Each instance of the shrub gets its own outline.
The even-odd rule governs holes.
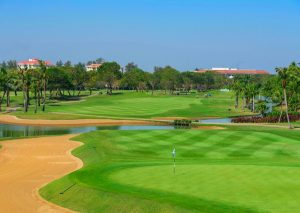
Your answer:
[[[191,127],[192,125],[192,121],[190,120],[183,119],[181,120],[174,120],[174,125],[178,127],[178,126],[181,127],[179,126],[184,127]]]

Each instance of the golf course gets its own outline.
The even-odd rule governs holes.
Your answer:
[[[269,125],[265,124],[209,124],[193,123],[192,129],[182,129],[171,126],[173,120],[185,118],[195,120],[211,118],[223,118],[253,114],[249,109],[234,108],[234,96],[233,92],[210,91],[208,98],[205,93],[191,93],[187,95],[174,96],[166,95],[159,91],[153,94],[128,91],[121,91],[110,96],[99,93],[83,96],[76,100],[53,100],[47,106],[47,111],[34,113],[31,105],[27,114],[19,110],[0,117],[4,129],[11,137],[1,142],[0,157],[0,171],[7,174],[0,178],[3,191],[0,204],[4,208],[16,212],[21,208],[25,212],[41,212],[45,211],[64,212],[194,212],[214,213],[222,212],[297,212],[300,199],[300,151],[298,122],[293,122],[295,128],[291,130],[284,124]],[[22,136],[23,130],[25,139],[7,140]],[[8,184],[13,177],[15,184]],[[20,169],[26,165],[31,169]],[[12,103],[16,103],[18,99],[12,99]],[[20,129],[19,125],[28,126]],[[17,194],[18,200],[12,199]],[[175,149],[177,154],[172,155]],[[11,207],[15,201],[14,209]]]
[[[297,212],[300,199],[300,185],[299,174],[300,158],[299,131],[294,131],[252,127],[228,127],[223,130],[169,130],[147,131],[99,131],[84,134],[71,139],[85,144],[72,153],[84,162],[83,168],[67,176],[48,185],[40,190],[41,195],[46,199],[59,205],[81,212],[206,212]],[[177,152],[175,173],[173,172],[172,147],[176,147]]]
[[[300,0],[273,1],[211,0],[71,0],[67,1],[49,0],[0,0],[0,20],[2,32],[0,36],[0,213],[300,213],[300,27]]]

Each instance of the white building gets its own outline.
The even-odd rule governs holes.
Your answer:
[[[86,68],[87,71],[95,71],[103,64],[89,64],[91,65],[87,65]]]
[[[40,67],[40,60],[38,59],[29,59],[25,61],[18,62],[18,64],[17,64],[19,68],[23,69],[27,67],[29,69],[35,69]],[[50,66],[52,66],[52,63],[49,61],[44,61],[45,65],[49,67]]]

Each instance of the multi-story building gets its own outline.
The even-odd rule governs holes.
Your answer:
[[[91,65],[87,65],[86,68],[87,71],[95,71],[103,64],[89,64]]]
[[[40,67],[40,60],[38,59],[29,59],[25,61],[18,62],[18,64],[17,64],[19,68],[23,69],[27,67],[29,69],[35,69]],[[52,63],[49,61],[44,61],[45,65],[49,67],[50,66],[52,66]]]

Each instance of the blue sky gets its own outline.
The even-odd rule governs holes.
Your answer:
[[[276,66],[283,66],[293,61],[300,61],[300,0],[294,0],[134,0],[4,0],[0,0],[0,60],[16,59],[21,60],[33,57],[48,59],[54,62],[59,59],[85,62],[91,59],[102,57],[108,60],[114,60],[123,65],[132,60],[145,70],[152,71],[154,66],[171,65],[182,71],[196,68],[221,67],[231,67],[261,69],[266,69],[272,72]]]

